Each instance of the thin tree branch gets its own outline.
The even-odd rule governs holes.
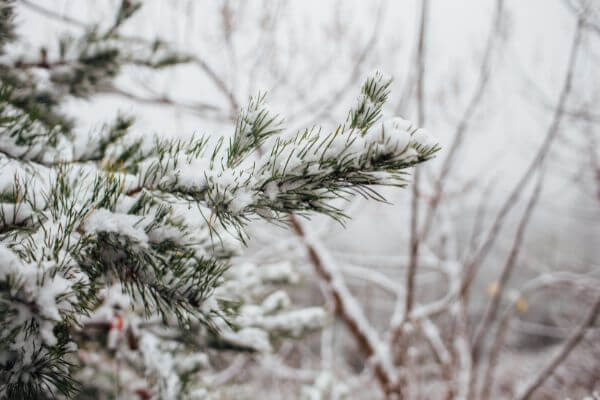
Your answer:
[[[515,400],[525,400],[530,398],[537,389],[553,374],[556,369],[570,354],[582,340],[590,327],[594,324],[600,312],[600,296],[598,296],[581,324],[569,339],[562,347],[549,361],[540,371],[521,391]]]
[[[80,21],[62,14],[56,12],[50,9],[41,6],[31,1],[27,0],[20,0],[21,3],[32,10],[47,17],[65,22],[69,24],[83,29],[87,28],[86,24]]]
[[[395,330],[392,335],[392,345],[397,344],[405,321],[409,319],[413,307],[415,286],[415,278],[418,261],[419,249],[420,244],[418,231],[419,217],[419,188],[420,176],[419,169],[416,168],[414,174],[411,202],[410,236],[409,259],[406,274],[406,289],[404,299],[404,307],[402,320]],[[418,125],[421,126],[425,123],[425,101],[424,86],[425,64],[425,46],[429,4],[429,0],[422,0],[417,50],[417,62],[418,66],[417,79],[417,93],[416,97],[417,105],[417,113]]]
[[[510,253],[497,284],[496,293],[492,294],[491,302],[486,311],[472,342],[473,355],[473,359],[477,362],[481,348],[485,343],[482,342],[495,318],[502,299],[504,290],[514,269],[520,253],[527,227],[537,204],[543,187],[544,175],[544,171],[540,169],[538,180],[518,226],[514,241]]]
[[[330,292],[334,301],[336,313],[344,323],[356,341],[361,351],[367,357],[372,359],[374,374],[385,395],[390,396],[394,393],[401,396],[401,390],[396,384],[393,372],[393,366],[389,357],[389,352],[383,349],[376,333],[368,322],[355,298],[351,294],[342,277],[319,244],[306,235],[305,231],[297,217],[292,215],[290,221],[293,231],[304,240],[309,258],[314,267],[317,274]]]
[[[440,175],[435,182],[435,190],[426,215],[423,229],[421,235],[424,240],[427,237],[431,228],[437,209],[444,195],[444,186],[447,177],[452,169],[456,155],[463,142],[465,134],[487,88],[491,70],[491,61],[493,52],[501,27],[503,12],[503,6],[504,0],[497,0],[494,21],[488,37],[483,58],[481,63],[478,83],[474,92],[457,126],[453,141],[442,164]]]
[[[207,62],[196,54],[185,54],[190,58],[192,62],[205,72],[215,85],[227,99],[230,107],[229,119],[234,119],[240,109],[240,105],[234,93],[230,89],[225,82]],[[37,12],[48,17],[65,22],[83,29],[87,29],[88,25],[83,22],[55,12],[28,0],[20,0],[24,5]],[[151,44],[151,42],[143,37],[133,36],[125,36],[118,34],[112,35],[123,40],[128,40],[134,42]]]
[[[164,105],[172,107],[181,108],[185,109],[191,112],[203,114],[208,111],[215,112],[221,111],[220,107],[212,104],[201,102],[191,102],[187,103],[176,101],[166,95],[157,96],[155,97],[146,97],[129,92],[128,92],[113,85],[108,85],[108,86],[100,88],[100,93],[111,94],[116,95],[141,104],[158,105]]]
[[[508,213],[514,206],[517,202],[523,190],[546,157],[552,144],[558,133],[558,129],[563,116],[563,110],[567,99],[571,91],[576,60],[580,47],[582,35],[582,21],[578,20],[574,35],[563,85],[551,124],[544,140],[538,151],[520,179],[515,186],[499,211],[490,230],[487,235],[483,244],[470,261],[465,267],[465,271],[459,294],[465,296],[471,285],[475,277],[478,268],[485,259],[494,244],[500,230]]]
[[[501,319],[493,341],[493,346],[487,358],[487,368],[484,375],[484,379],[480,387],[480,399],[491,399],[494,394],[494,385],[495,373],[511,320],[511,319],[517,311],[517,303],[525,298],[530,298],[536,292],[564,284],[575,286],[579,291],[578,285],[592,290],[599,285],[597,280],[591,280],[587,274],[576,274],[569,272],[559,272],[546,273],[528,282],[524,287],[519,290],[519,295],[514,296],[510,304],[506,306]]]

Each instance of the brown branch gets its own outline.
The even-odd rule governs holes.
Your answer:
[[[588,147],[590,155],[590,159],[591,167],[594,178],[596,182],[596,198],[600,203],[600,157],[598,156],[596,151],[597,147],[597,140],[595,136],[595,132],[590,132],[589,137],[590,142]]]
[[[444,195],[444,184],[446,179],[452,168],[456,154],[461,145],[472,118],[482,98],[488,83],[491,69],[490,67],[492,52],[500,29],[502,18],[503,0],[497,0],[496,12],[492,29],[488,37],[484,55],[480,69],[480,76],[477,87],[465,110],[456,130],[453,141],[450,147],[442,166],[439,178],[435,181],[435,193],[428,212],[422,234],[423,238],[427,237],[435,216],[436,211]]]
[[[525,387],[516,398],[518,400],[525,400],[530,398],[533,394],[554,372],[559,365],[565,360],[581,341],[584,338],[587,331],[595,322],[600,312],[600,296],[598,296],[589,311],[584,320],[581,324],[569,339],[563,346],[550,360],[545,366]]]
[[[562,350],[548,366],[538,376],[525,391],[525,398],[529,397],[543,382],[552,372],[576,345],[585,334],[581,331],[585,331],[584,325],[580,326],[579,339],[577,339],[578,334],[577,331],[565,345]],[[508,324],[508,315],[498,328],[495,344],[491,351],[490,359],[488,369],[484,377],[483,394],[485,396],[490,393],[493,380],[493,374],[504,335]],[[597,192],[597,198],[600,203],[600,169],[598,168],[597,159],[594,149],[595,140],[592,134],[590,147],[592,168],[596,174]],[[581,16],[579,16],[578,24],[575,41],[573,47],[575,47],[579,42],[583,25]],[[559,104],[556,110],[557,118],[565,114],[566,95],[565,100]],[[574,51],[572,51],[567,78],[571,75],[574,67],[574,60],[575,56]],[[599,298],[596,307],[600,307],[600,296]],[[571,86],[566,84],[566,90]],[[592,315],[599,313],[592,311]],[[501,289],[498,294],[501,295]],[[592,320],[589,325],[593,324]],[[571,349],[567,348],[571,345]]]
[[[109,85],[100,88],[99,93],[110,94],[116,95],[141,104],[158,105],[164,105],[172,107],[187,109],[192,112],[199,113],[208,112],[206,111],[216,112],[221,111],[220,107],[212,104],[201,102],[192,102],[186,103],[173,100],[172,98],[166,95],[161,95],[153,97],[146,97],[126,91],[113,85]]]
[[[230,112],[232,120],[239,110],[240,106],[236,98],[234,93],[229,89],[224,81],[206,61],[201,58],[197,56],[193,56],[192,61],[204,71],[227,99],[230,105]]]
[[[380,3],[377,13],[373,31],[365,44],[360,50],[350,74],[344,83],[336,89],[329,91],[325,98],[318,99],[299,110],[294,114],[287,116],[287,120],[294,120],[300,115],[315,111],[319,113],[312,118],[308,125],[312,125],[318,122],[330,113],[334,106],[338,105],[347,92],[354,87],[355,82],[359,78],[363,65],[371,51],[375,48],[379,35],[381,25],[381,19],[384,13],[383,3]]]
[[[353,314],[360,311],[356,304],[349,304],[349,299],[342,294],[340,289],[342,285],[347,289],[341,278],[333,275],[332,271],[325,266],[321,256],[315,246],[305,241],[306,249],[310,260],[319,278],[325,283],[333,298],[334,302],[336,315],[342,320],[357,343],[361,352],[368,358],[372,358],[373,371],[376,378],[385,395],[388,396],[395,394],[402,396],[401,388],[394,384],[394,377],[390,376],[379,357],[377,346],[365,331]],[[291,226],[294,232],[300,237],[306,239],[306,234],[300,222],[293,214],[290,218]],[[362,314],[360,319],[366,320]]]
[[[476,249],[479,235],[481,234],[489,201],[491,197],[491,194],[494,188],[496,183],[496,179],[491,179],[482,191],[481,198],[477,207],[474,218],[472,230],[470,236],[468,250],[473,251]]]
[[[230,106],[229,118],[234,119],[240,107],[239,103],[234,94],[228,87],[225,82],[207,62],[197,55],[193,54],[186,54],[191,60],[195,64],[203,70],[227,99]],[[83,29],[87,29],[88,25],[81,21],[57,13],[51,10],[34,3],[28,0],[20,0],[24,5],[37,12],[48,17],[60,20]],[[135,36],[126,36],[114,33],[113,36],[120,39],[137,43],[153,44],[146,38]],[[171,47],[173,45],[166,43]]]
[[[480,248],[465,267],[465,272],[459,293],[465,297],[477,272],[478,268],[483,262],[494,244],[500,230],[508,213],[514,206],[517,202],[523,190],[546,157],[552,144],[558,133],[558,129],[563,116],[563,109],[572,87],[576,59],[580,47],[582,35],[582,21],[578,20],[568,61],[567,69],[563,85],[553,119],[543,142],[535,156],[515,186],[499,211],[489,232],[484,242]]]
[[[487,88],[491,70],[491,61],[493,52],[501,27],[503,12],[503,6],[504,0],[497,0],[494,21],[488,37],[483,58],[481,63],[478,83],[476,89],[467,106],[457,126],[453,141],[442,164],[440,175],[435,182],[435,194],[432,199],[425,218],[425,221],[421,235],[423,239],[427,237],[433,222],[438,207],[444,195],[444,186],[446,179],[453,167],[456,155],[463,142],[464,137],[477,108]]]
[[[46,69],[50,70],[59,67],[73,64],[77,62],[77,60],[70,61],[64,60],[60,60],[49,62],[44,55],[39,61],[30,62],[18,61],[13,65],[9,66],[5,65],[1,65],[6,68],[25,69],[31,69],[35,68]],[[42,50],[42,54],[46,54],[44,50]]]
[[[576,18],[582,19],[585,27],[596,34],[600,34],[600,24],[590,20],[595,15],[594,8],[590,5],[594,3],[591,1],[586,2],[582,1],[577,2],[579,7],[574,4],[571,0],[564,0],[563,2],[567,7],[572,12],[578,17]]]
[[[62,14],[60,14],[50,9],[41,6],[31,1],[27,0],[20,0],[21,3],[32,10],[38,13],[46,16],[69,24],[83,29],[87,29],[87,25],[80,21]]]
[[[526,230],[534,210],[539,200],[543,185],[544,175],[543,169],[539,174],[538,180],[518,226],[514,241],[506,263],[501,273],[496,292],[492,296],[490,304],[486,311],[472,342],[473,356],[474,361],[477,362],[481,348],[485,343],[481,342],[495,319],[502,299],[504,290],[515,267],[519,256]]]
[[[542,275],[527,283],[520,291],[520,295],[515,297],[506,307],[495,334],[493,342],[493,346],[487,358],[487,367],[481,387],[481,392],[480,399],[486,399],[493,398],[493,391],[495,374],[494,374],[499,361],[500,353],[503,348],[511,319],[517,311],[517,302],[524,298],[530,298],[535,292],[558,286],[564,284],[575,286],[581,284],[593,288],[594,283],[589,283],[589,277],[582,275],[578,275],[567,272],[553,272]]]
[[[166,95],[162,95],[153,97],[145,97],[129,92],[117,87],[112,84],[99,87],[98,93],[113,94],[141,104],[164,105],[178,108],[182,108],[197,113],[203,113],[207,111],[218,112],[222,109],[215,105],[203,102],[191,102],[187,103],[176,101]],[[78,63],[78,60],[59,60],[50,62],[43,57],[40,61],[30,62],[17,61],[11,68],[24,69],[38,68],[51,70],[66,65],[74,65]],[[232,118],[231,113],[229,118]]]
[[[414,301],[415,282],[415,278],[418,261],[419,249],[420,244],[419,237],[418,219],[419,213],[419,190],[420,174],[417,166],[414,173],[414,177],[411,204],[411,208],[410,231],[411,235],[410,240],[409,261],[407,269],[405,298],[403,320],[406,321],[410,316]],[[424,75],[425,73],[425,46],[429,0],[423,0],[422,2],[417,52],[417,61],[418,65],[417,80],[417,91],[416,95],[418,120],[418,125],[422,126],[425,121]],[[399,336],[402,332],[402,322],[394,334],[394,342],[397,342]]]

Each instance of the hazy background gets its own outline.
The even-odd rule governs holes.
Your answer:
[[[137,115],[136,133],[186,137],[198,132],[217,136],[232,134],[235,114],[251,95],[266,91],[271,107],[285,117],[289,130],[320,124],[328,128],[344,120],[364,75],[377,67],[395,78],[386,114],[416,120],[415,84],[417,68],[415,54],[422,1],[257,1],[148,0],[139,14],[125,25],[122,33],[152,39],[159,36],[180,50],[197,56],[200,62],[155,73],[137,69],[126,70],[116,83],[128,96],[108,94],[89,100],[71,100],[65,107],[81,116],[81,130],[91,130],[121,111]],[[429,252],[463,261],[481,238],[477,226],[484,232],[533,157],[548,130],[563,82],[577,18],[572,8],[581,2],[557,0],[506,0],[490,54],[488,81],[464,132],[464,141],[444,185],[446,194],[421,254],[425,260]],[[599,156],[600,30],[588,29],[576,61],[573,88],[557,138],[550,151],[543,192],[532,217],[510,286],[520,288],[526,280],[545,272],[564,270],[600,275],[600,202],[594,158]],[[493,24],[496,0],[430,0],[424,59],[424,126],[441,141],[442,149],[438,159],[423,167],[420,202],[425,208],[439,169],[480,80],[482,60]],[[384,274],[389,285],[402,281],[408,252],[411,190],[382,190],[391,204],[376,204],[359,199],[347,205],[351,219],[345,227],[317,218],[310,223],[332,251],[376,326],[386,326],[393,297],[363,280],[353,267]],[[588,303],[575,292],[561,289],[531,303],[511,328],[512,340],[508,349],[519,357],[508,364],[516,369],[535,367],[547,348],[560,342]],[[305,273],[305,285],[297,293],[298,302],[323,303],[302,252],[282,229],[255,224],[252,228],[256,238],[247,253],[258,260],[288,257]],[[480,315],[488,298],[489,285],[495,282],[509,252],[521,214],[532,187],[527,185],[510,215],[471,292],[470,314]],[[53,54],[57,32],[79,29],[76,24],[41,14],[32,7],[19,8],[19,30],[32,49],[45,44]],[[102,21],[112,15],[119,1],[30,0],[56,13],[80,21]],[[437,298],[446,288],[435,273],[425,268],[417,275],[417,296],[423,300]],[[300,364],[313,367],[323,355],[316,338],[308,338]],[[332,325],[327,335],[339,349],[347,346],[343,327]],[[352,367],[352,356],[340,351],[330,368]],[[599,2],[591,2],[590,20],[600,22]],[[579,396],[592,390],[560,392]],[[591,376],[600,371],[591,358]]]

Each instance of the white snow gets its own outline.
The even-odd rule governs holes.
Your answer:
[[[5,224],[20,224],[26,221],[31,218],[34,214],[33,210],[29,204],[23,202],[19,203],[0,203],[0,223]]]
[[[430,148],[436,145],[437,142],[426,129],[420,128],[415,131],[411,139],[411,143],[418,146],[422,146],[426,148]]]
[[[92,212],[86,219],[84,225],[84,232],[89,233],[108,232],[115,233],[127,236],[132,239],[143,244],[148,242],[148,237],[144,229],[145,226],[149,221],[144,220],[144,217],[121,213],[115,213],[105,209],[99,209]]]
[[[267,333],[261,329],[251,327],[247,327],[236,332],[232,331],[225,331],[221,332],[221,336],[227,341],[237,345],[250,348],[262,352],[270,352],[272,349]]]

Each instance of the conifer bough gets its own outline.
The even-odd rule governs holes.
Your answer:
[[[255,217],[284,223],[290,214],[309,215],[319,213],[341,220],[346,216],[331,200],[357,194],[382,201],[375,188],[382,185],[406,186],[408,169],[431,158],[440,148],[427,132],[400,118],[382,119],[382,108],[389,94],[390,79],[377,71],[367,78],[346,121],[330,133],[318,127],[291,133],[285,131],[282,118],[268,110],[264,94],[252,99],[240,114],[231,139],[193,138],[187,141],[159,139],[152,142],[127,134],[134,120],[121,116],[92,136],[80,135],[71,119],[60,112],[60,102],[68,96],[90,96],[102,90],[126,63],[154,69],[186,61],[187,57],[166,51],[161,57],[156,43],[147,48],[145,59],[128,55],[117,29],[138,9],[137,3],[124,0],[113,24],[103,31],[96,26],[77,39],[61,41],[59,58],[25,62],[26,57],[5,54],[5,44],[18,39],[14,33],[12,2],[0,1],[0,289],[0,398],[107,398],[120,394],[150,399],[203,398],[209,393],[196,376],[209,367],[208,348],[238,351],[270,351],[274,334],[294,337],[321,326],[326,316],[321,308],[291,310],[285,291],[259,289],[268,286],[294,282],[294,271],[287,263],[259,267],[251,264],[229,265],[236,247],[231,239],[246,240],[245,224]],[[46,75],[35,74],[37,68],[51,71]],[[122,375],[115,377],[115,364]]]

